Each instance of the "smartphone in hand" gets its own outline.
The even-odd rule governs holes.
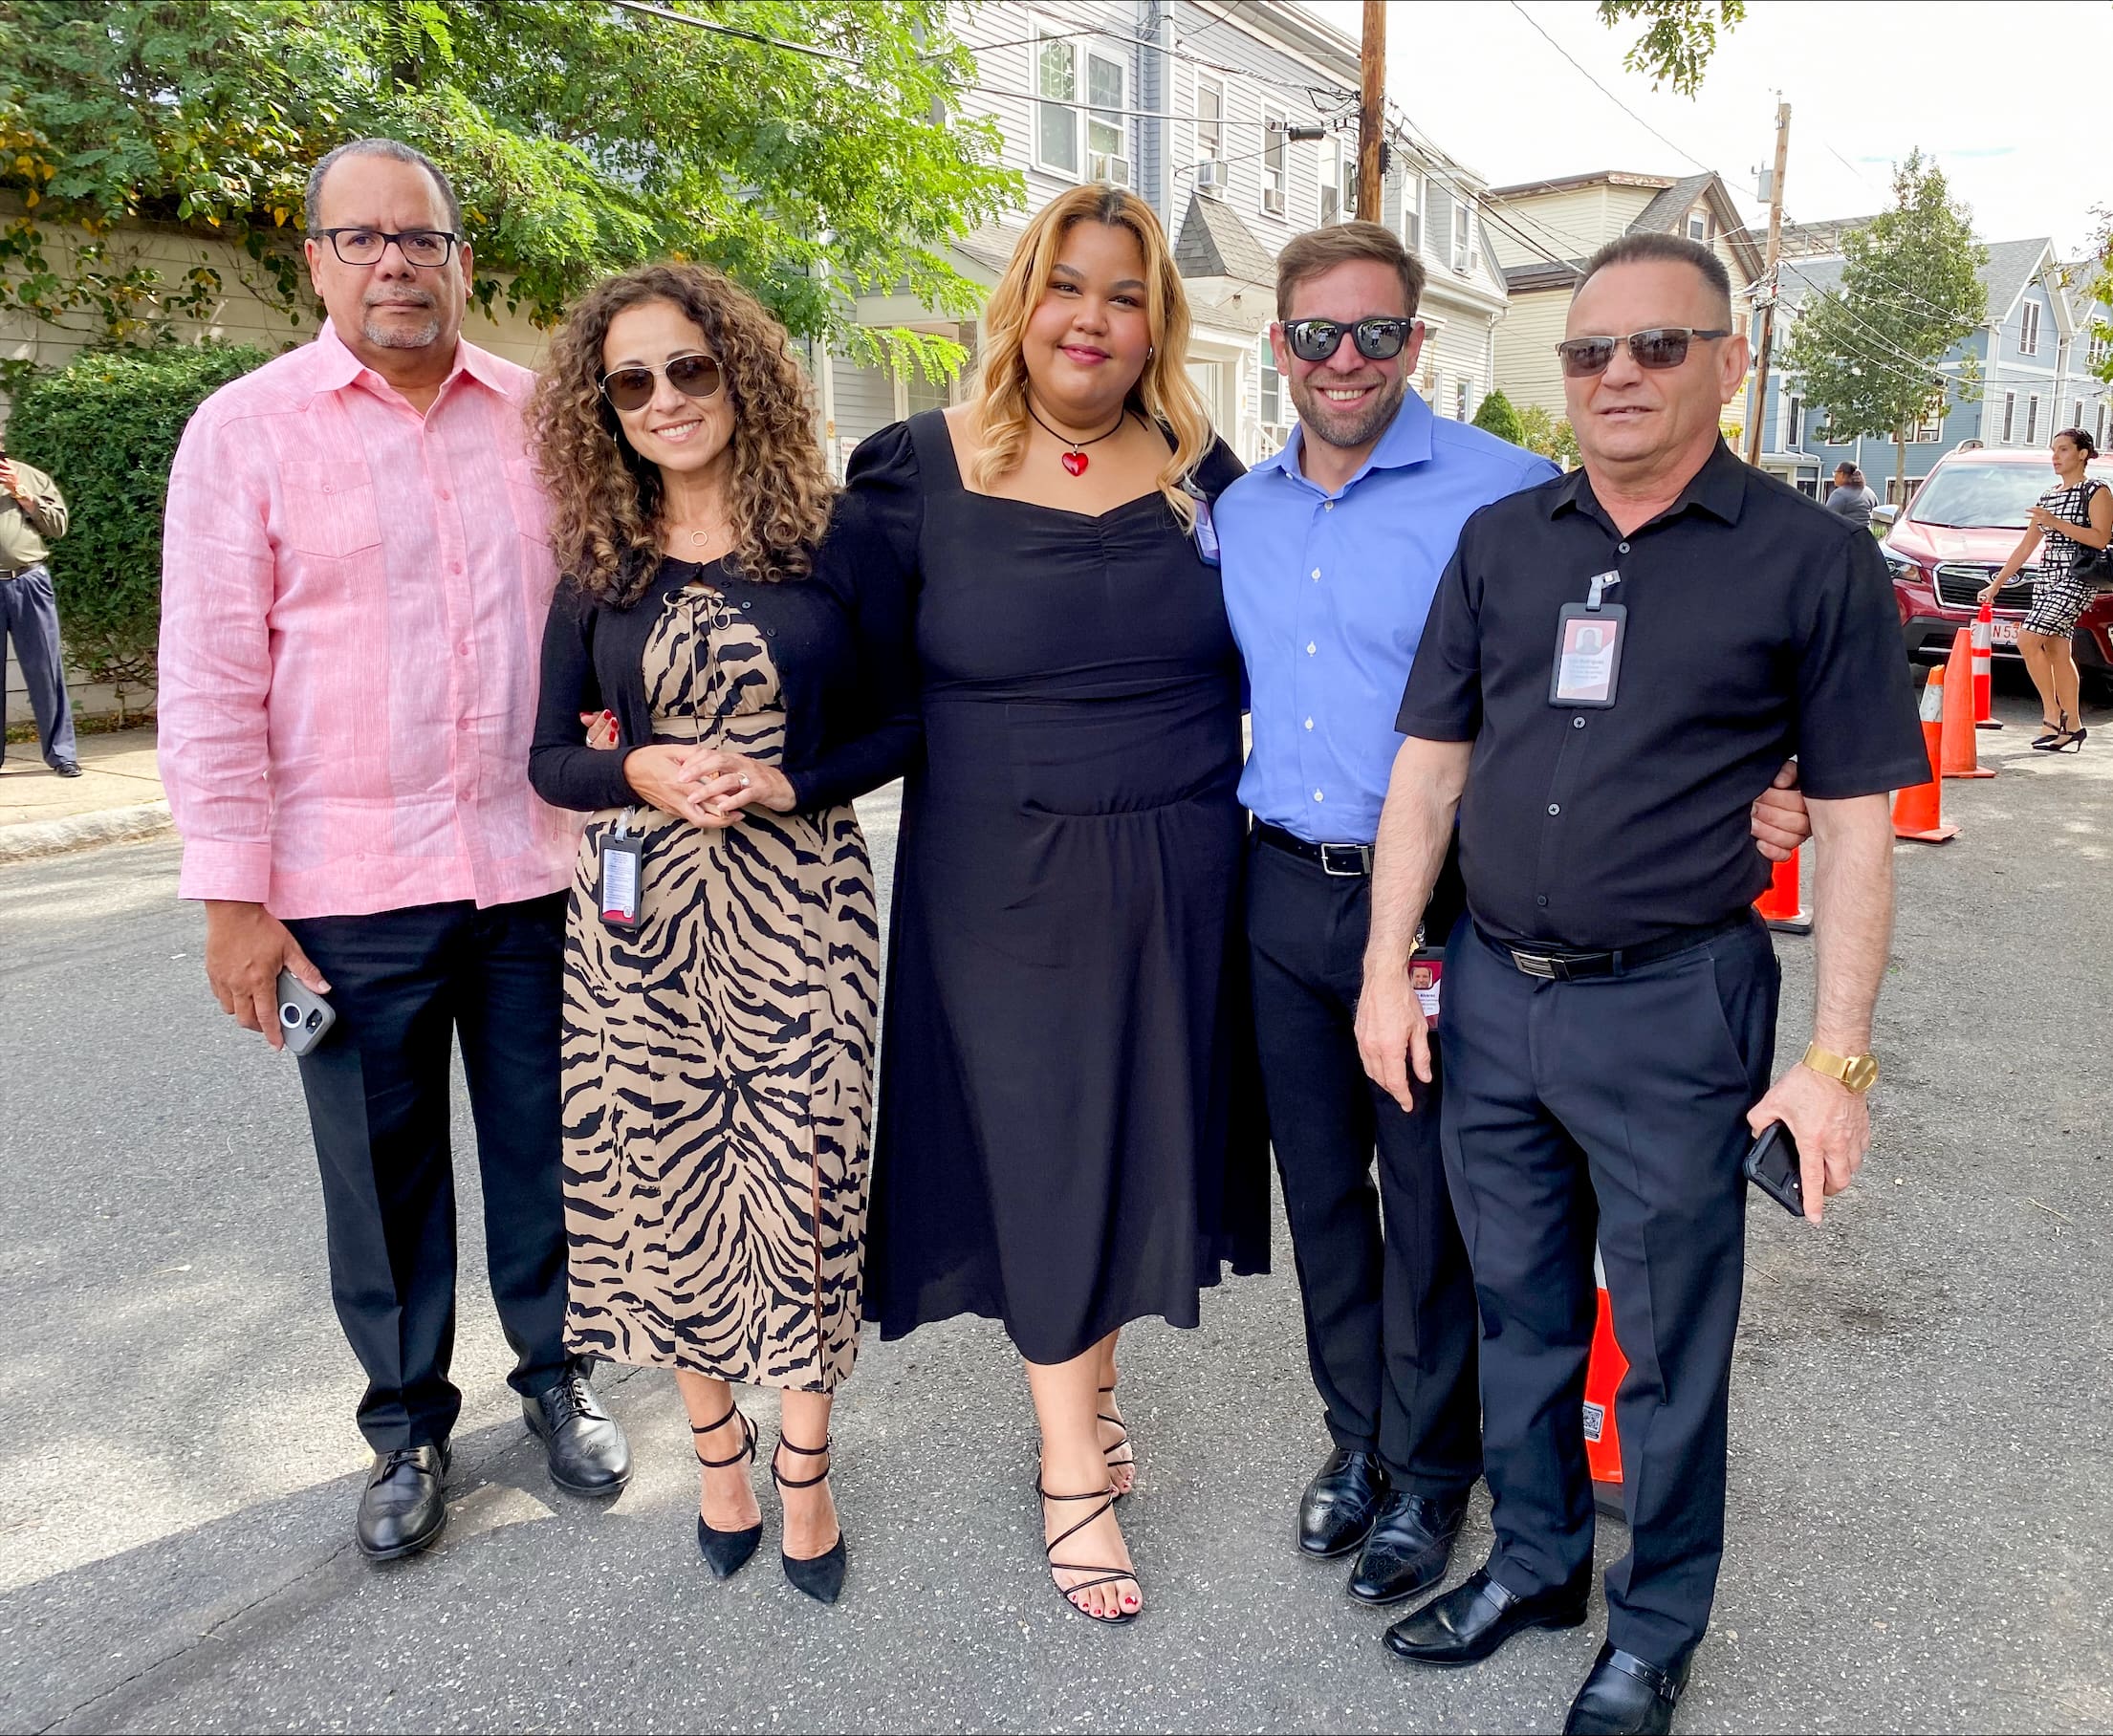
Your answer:
[[[1772,1122],[1754,1140],[1742,1163],[1746,1177],[1759,1190],[1781,1204],[1792,1216],[1805,1217],[1799,1155],[1789,1127],[1781,1121]]]
[[[276,1012],[286,1049],[296,1056],[304,1055],[319,1042],[335,1022],[335,1012],[327,999],[305,987],[290,970],[281,969],[276,983]]]

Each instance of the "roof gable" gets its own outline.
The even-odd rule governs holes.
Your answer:
[[[1276,274],[1274,258],[1228,205],[1202,192],[1192,192],[1173,250],[1177,270],[1183,277],[1227,277],[1262,287],[1274,286]]]

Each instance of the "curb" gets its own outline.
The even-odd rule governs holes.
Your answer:
[[[160,801],[73,815],[54,820],[0,827],[0,864],[54,856],[111,843],[136,841],[156,836],[172,829],[168,802]]]

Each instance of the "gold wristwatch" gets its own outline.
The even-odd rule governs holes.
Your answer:
[[[1879,1078],[1879,1065],[1875,1057],[1868,1053],[1847,1056],[1837,1054],[1814,1043],[1808,1046],[1801,1058],[1802,1064],[1811,1070],[1837,1079],[1850,1090],[1860,1094],[1867,1091]]]

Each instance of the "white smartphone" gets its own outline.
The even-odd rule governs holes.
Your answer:
[[[319,1042],[335,1022],[335,1012],[327,999],[307,987],[288,970],[282,969],[277,979],[276,1010],[286,1049],[296,1056],[304,1055]]]

